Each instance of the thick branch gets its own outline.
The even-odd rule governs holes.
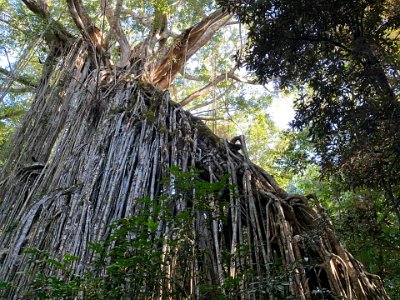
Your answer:
[[[209,41],[212,37],[221,27],[226,26],[226,25],[230,19],[230,17],[226,18],[220,22],[210,25],[203,35],[197,40],[196,41],[194,45],[188,49],[188,53],[186,55],[187,60],[189,58],[193,55]]]
[[[39,0],[22,0],[27,7],[35,14],[45,19],[49,18],[50,17],[50,13],[49,13],[47,4],[45,1]]]
[[[358,61],[361,61],[365,69],[365,77],[369,77],[370,81],[374,86],[380,95],[382,96],[392,103],[396,103],[397,101],[393,88],[389,82],[388,78],[382,65],[378,58],[374,52],[369,42],[364,38],[360,38],[354,42],[352,54]],[[362,61],[365,60],[365,62]]]
[[[180,73],[183,78],[186,79],[194,81],[199,81],[203,82],[205,79],[198,76],[197,76],[190,74],[187,73],[183,71],[180,72]]]
[[[108,22],[111,28],[111,31],[115,33],[120,47],[120,61],[116,65],[120,67],[128,66],[131,51],[130,50],[130,46],[127,38],[122,29],[120,25],[119,17],[121,12],[122,0],[118,0],[116,5],[115,14],[110,4],[107,0],[102,0],[101,3],[102,10],[105,14]]]
[[[10,88],[1,88],[0,86],[0,92],[4,93],[4,92],[8,93],[17,94],[21,94],[31,92],[35,92],[35,89],[31,89],[28,87]]]
[[[229,78],[241,83],[255,85],[259,85],[260,83],[256,81],[252,80],[248,80],[241,77],[237,75],[233,74],[229,74]]]
[[[258,85],[259,83],[255,81],[247,80],[239,76],[234,74],[236,67],[234,68],[228,72],[221,74],[218,76],[212,81],[203,87],[188,96],[181,101],[180,103],[182,106],[186,106],[197,98],[207,93],[211,87],[215,86],[215,85],[224,80],[231,79],[236,81],[239,82],[247,84]],[[189,75],[188,77],[186,74],[182,77],[192,80],[198,81],[200,79],[199,78]]]
[[[43,19],[47,26],[47,30],[44,37],[48,45],[52,45],[55,41],[58,42],[60,41],[67,45],[74,37],[58,22],[52,19],[48,10],[47,3],[41,0],[22,0],[27,7],[31,11],[38,16]]]
[[[180,102],[181,106],[184,106],[190,103],[197,98],[205,94],[213,87],[220,82],[229,78],[230,77],[229,75],[234,72],[234,69],[227,72],[219,75],[212,81],[203,87],[188,96]]]
[[[19,76],[1,67],[0,68],[0,73],[5,75],[7,77],[14,81],[18,82],[25,85],[29,87],[37,88],[38,84],[34,82],[33,82],[28,78],[25,76],[21,75]]]
[[[74,22],[80,31],[84,39],[92,43],[96,49],[101,49],[102,35],[100,29],[96,27],[86,11],[83,5],[81,0],[67,0],[68,8]]]
[[[209,41],[215,32],[225,25],[229,18],[227,18],[228,14],[220,9],[214,12],[195,25],[188,29],[177,38],[173,45],[157,65],[152,77],[151,80],[154,85],[162,89],[167,89],[173,80],[182,68],[186,61],[197,51]]]

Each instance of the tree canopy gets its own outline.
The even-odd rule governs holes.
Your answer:
[[[399,80],[400,44],[400,2],[396,0],[358,1],[325,0],[311,1],[270,1],[261,0],[257,1],[219,1],[231,11],[235,12],[240,20],[248,25],[249,31],[246,50],[240,61],[256,74],[261,82],[275,80],[282,88],[293,91],[297,89],[300,95],[296,102],[296,117],[292,125],[299,130],[307,127],[325,174],[334,174],[338,172],[344,175],[348,185],[353,187],[369,185],[381,187],[385,192],[400,220],[399,202],[400,162],[399,132],[400,124]]]

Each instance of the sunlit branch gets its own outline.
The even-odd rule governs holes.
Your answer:
[[[78,28],[84,38],[88,41],[92,43],[97,50],[101,50],[102,34],[100,29],[96,27],[86,11],[81,0],[67,0],[68,8],[73,20],[75,24]]]
[[[193,55],[208,42],[217,31],[228,23],[231,17],[227,15],[226,15],[221,18],[222,20],[219,22],[214,22],[216,23],[210,25],[201,36],[197,39],[195,44],[190,48],[189,48],[187,53],[187,57],[191,57]]]
[[[214,80],[210,82],[206,85],[188,96],[180,102],[180,106],[184,106],[190,103],[197,98],[207,93],[211,88],[215,86],[220,82],[229,78],[230,78],[229,74],[233,73],[236,68],[234,68],[234,69],[222,74],[218,75]]]
[[[259,85],[260,83],[254,80],[248,80],[237,75],[233,74],[229,74],[229,78],[241,83],[253,85]]]
[[[169,87],[171,83],[188,59],[209,41],[215,32],[219,30],[229,20],[229,16],[227,12],[223,12],[221,9],[214,12],[195,25],[186,30],[174,41],[173,45],[160,61],[157,66],[154,73],[150,79],[153,84],[162,89],[165,89]]]
[[[201,82],[205,81],[205,79],[201,77],[186,73],[185,71],[181,71],[180,73],[183,78],[188,80],[197,81],[201,81]]]
[[[120,60],[116,65],[120,67],[124,67],[124,66],[128,65],[130,57],[131,52],[130,47],[128,40],[121,27],[120,24],[119,18],[122,5],[122,0],[118,0],[116,4],[116,8],[114,12],[108,0],[101,0],[101,8],[104,13],[111,28],[111,36],[114,32],[120,47]]]

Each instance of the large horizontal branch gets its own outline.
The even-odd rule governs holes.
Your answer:
[[[35,89],[33,88],[26,87],[8,88],[4,88],[0,87],[0,92],[5,93],[3,92],[14,94],[21,94],[31,92],[35,92]]]
[[[187,73],[183,71],[180,72],[180,73],[183,78],[186,79],[193,81],[198,81],[202,82],[206,80],[203,77],[197,76],[190,74]]]
[[[207,106],[212,104],[218,101],[223,97],[223,93],[220,93],[220,94],[207,101],[205,101],[194,106],[191,106],[191,107],[187,109],[187,111],[192,112],[204,107],[208,107]],[[203,113],[203,111],[202,111],[198,113]]]
[[[17,75],[12,72],[0,67],[0,73],[4,75],[8,78],[12,80],[25,85],[29,87],[37,88],[38,84],[32,81],[32,80],[25,76],[21,75]]]
[[[150,30],[151,30],[152,26],[152,24],[151,17],[147,16],[145,16],[145,17],[136,13],[133,10],[123,9],[121,11],[123,14],[131,16],[133,20]]]
[[[213,80],[203,87],[199,89],[182,100],[180,103],[181,106],[186,106],[197,98],[207,93],[211,88],[215,86],[220,82],[229,78],[229,75],[234,72],[235,68],[228,72],[220,74]]]
[[[189,95],[180,102],[181,106],[186,106],[197,98],[207,93],[211,88],[215,86],[220,82],[226,80],[231,79],[238,82],[246,84],[258,85],[259,83],[256,81],[249,80],[242,78],[234,73],[236,67],[234,68],[228,72],[219,75],[213,80],[206,85]],[[198,78],[190,75],[188,76],[187,77],[186,74],[182,77],[192,80],[198,81],[200,79]]]
[[[190,57],[208,42],[217,30],[218,31],[229,20],[228,13],[219,9],[214,12],[195,25],[186,30],[173,42],[173,45],[160,61],[156,67],[155,71],[151,79],[153,84],[159,88],[163,89],[167,89],[170,85],[172,81],[176,76]]]

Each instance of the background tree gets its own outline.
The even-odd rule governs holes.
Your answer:
[[[307,194],[314,191],[327,208],[342,239],[355,256],[362,260],[370,271],[379,273],[385,278],[394,296],[398,294],[397,276],[399,252],[396,242],[398,238],[398,229],[393,227],[395,218],[399,219],[398,199],[399,195],[398,150],[399,74],[398,68],[399,56],[399,1],[359,1],[355,2],[341,1],[220,1],[238,14],[239,19],[250,26],[246,53],[238,58],[264,82],[274,80],[286,91],[299,92],[300,96],[296,103],[296,120],[291,124],[302,132],[286,134],[281,139],[278,160],[267,163],[285,177],[286,190]]]
[[[4,297],[15,299],[32,296],[31,289],[37,282],[35,278],[47,278],[55,284],[80,277],[93,272],[96,284],[113,284],[112,275],[124,279],[123,272],[128,272],[134,283],[138,283],[136,298],[165,298],[179,293],[184,298],[293,298],[302,299],[344,297],[358,299],[388,299],[379,277],[365,272],[364,267],[345,250],[334,235],[333,229],[316,197],[290,194],[281,189],[272,176],[249,161],[243,135],[229,141],[218,138],[202,122],[171,100],[167,89],[172,87],[189,58],[194,57],[230,19],[229,15],[209,2],[202,3],[205,14],[186,26],[185,22],[177,35],[167,21],[195,5],[191,2],[183,2],[172,11],[172,2],[162,1],[103,2],[98,3],[69,0],[65,3],[25,0],[24,3],[43,30],[40,36],[46,43],[47,51],[32,103],[14,139],[12,149],[0,173],[0,273]],[[91,271],[94,247],[101,239],[109,242],[97,248],[102,253],[111,253],[106,257],[107,266]],[[140,253],[149,253],[150,265],[159,267],[156,280],[149,275]],[[29,249],[46,255],[44,260],[51,265],[43,268],[43,261],[29,259],[25,253]],[[21,69],[12,69],[6,76],[11,87],[16,77],[24,75]],[[222,80],[218,73],[218,64],[214,64],[215,73],[206,78],[215,85]],[[129,284],[116,280],[117,284],[111,287],[122,293]],[[114,239],[109,227],[111,223],[117,224],[118,238]],[[221,182],[220,187],[205,195],[205,188]],[[236,79],[237,75],[232,70],[224,76]],[[64,266],[67,262],[72,264],[65,274]],[[122,227],[130,219],[132,227]],[[187,13],[181,17],[190,22]],[[180,191],[181,184],[188,188]]]
[[[299,89],[300,96],[296,103],[296,116],[293,126],[299,129],[307,128],[325,174],[334,174],[339,172],[345,176],[348,185],[352,187],[369,186],[379,186],[400,222],[399,193],[399,125],[400,103],[398,99],[399,93],[399,37],[400,17],[398,13],[399,1],[268,1],[220,1],[238,16],[241,21],[249,25],[249,33],[246,53],[239,59],[264,82],[273,79],[283,88],[290,90]]]

